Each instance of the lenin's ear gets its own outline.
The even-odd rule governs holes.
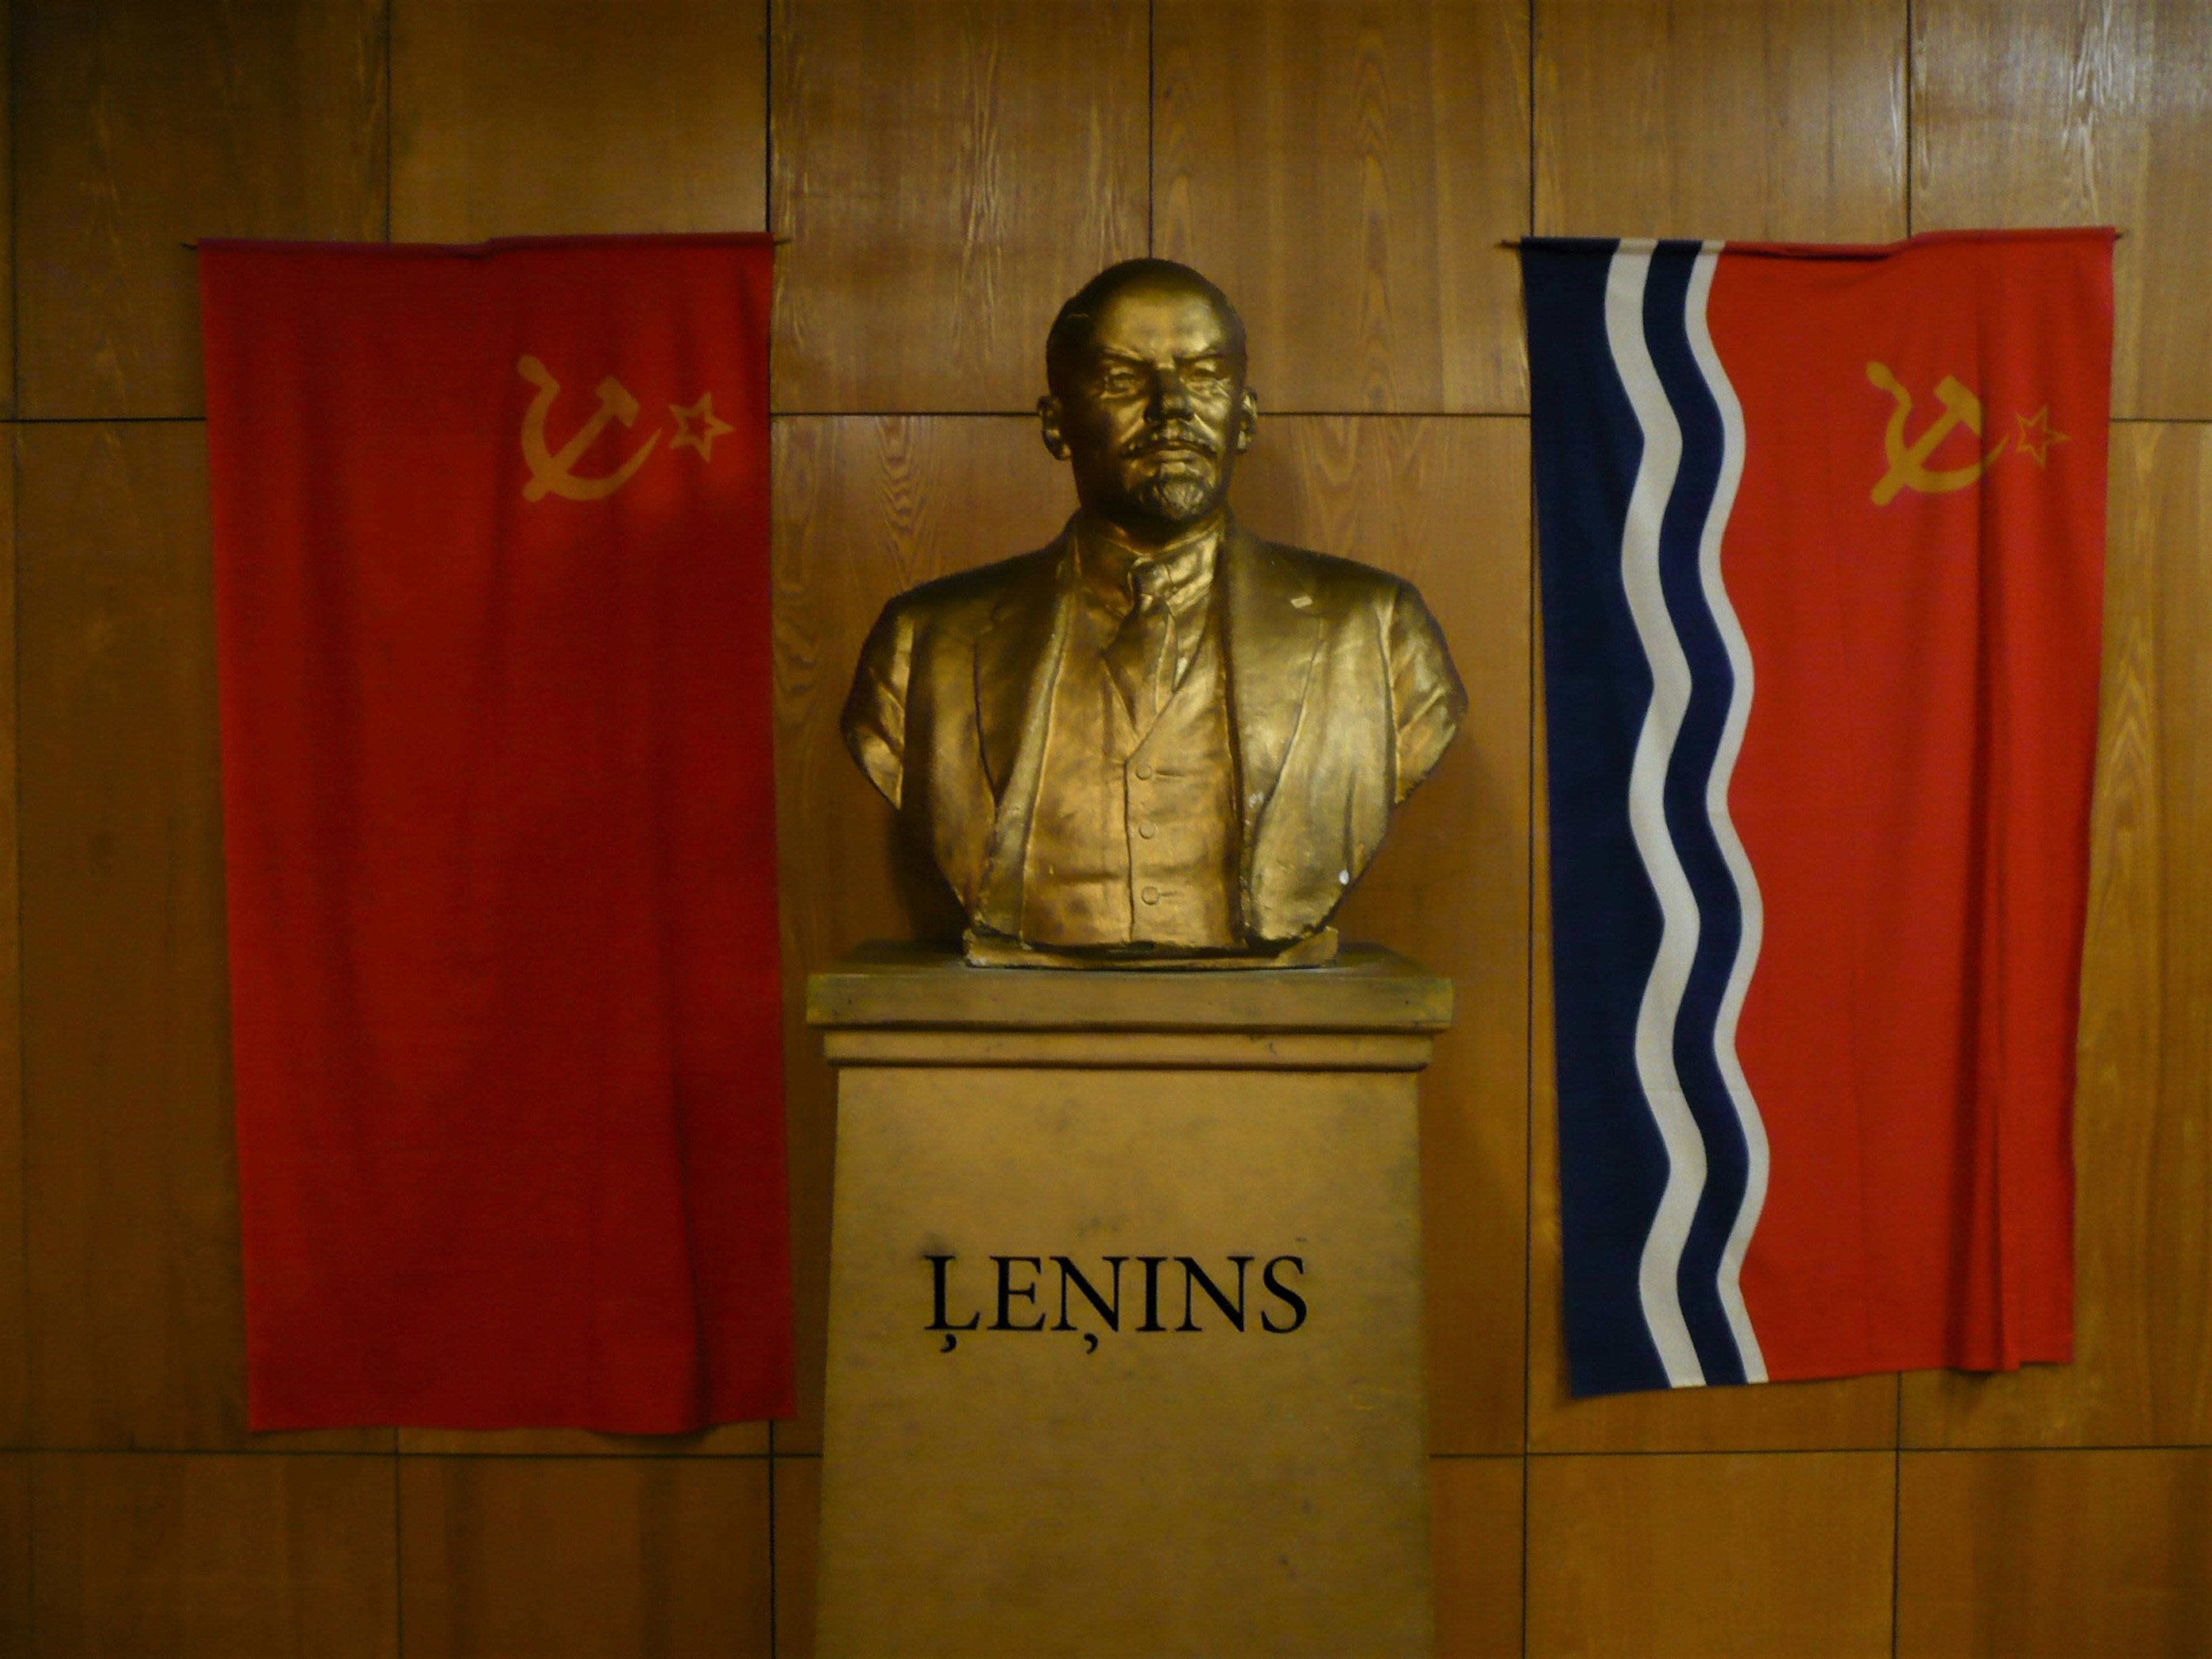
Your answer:
[[[1241,392],[1234,431],[1235,452],[1241,455],[1249,450],[1255,438],[1258,416],[1258,404],[1255,392],[1248,388]]]
[[[1058,460],[1066,461],[1069,456],[1069,449],[1062,430],[1062,411],[1060,403],[1055,396],[1048,394],[1040,398],[1036,405],[1042,441],[1048,452]]]

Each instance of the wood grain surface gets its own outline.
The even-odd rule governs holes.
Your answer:
[[[1523,1650],[1522,1621],[1523,1462],[1518,1457],[1433,1457],[1430,1464],[1436,1655],[1440,1659],[1517,1659]]]
[[[1283,417],[1263,418],[1235,489],[1237,510],[1260,534],[1372,563],[1414,582],[1438,621],[1469,693],[1470,715],[1436,773],[1395,817],[1389,840],[1338,918],[1346,939],[1381,940],[1456,983],[1457,1016],[1421,1083],[1431,1449],[1451,1453],[1517,1452],[1522,1443],[1523,1239],[1526,1183],[1530,593],[1528,466],[1526,424],[1511,419]]]
[[[0,375],[0,419],[12,418],[16,412],[15,342],[16,338],[14,134],[13,45],[12,9],[15,0],[0,0],[0,179],[8,182],[8,191],[0,193],[0,361],[8,366]]]
[[[769,1425],[764,1421],[724,1425],[692,1434],[664,1436],[613,1435],[574,1429],[550,1428],[492,1431],[402,1428],[397,1431],[397,1448],[403,1454],[530,1456],[759,1456],[769,1451]]]
[[[18,612],[23,913],[24,1136],[32,1316],[32,1426],[37,1444],[73,1448],[216,1448],[243,1444],[245,1431],[241,1290],[231,1103],[216,696],[204,441],[197,423],[31,425],[19,431]],[[295,1445],[389,1445],[388,1432],[273,1441]]]
[[[866,633],[890,598],[928,579],[1043,545],[1075,505],[1066,472],[1045,453],[1033,418],[791,418],[775,423],[774,493],[779,882],[785,992],[787,1090],[798,1340],[798,1421],[778,1429],[781,1449],[818,1451],[835,1112],[834,1080],[803,1018],[805,975],[869,939],[957,938],[962,919],[926,855],[904,846],[892,815],[846,752],[837,721]]]
[[[775,1461],[775,1569],[776,1589],[776,1659],[812,1659],[816,1644],[816,1585],[818,1559],[822,1468],[819,1457],[777,1457]]]
[[[392,226],[394,240],[462,241],[509,235],[745,230],[766,226],[766,0],[392,0]]]
[[[1498,411],[1527,408],[1516,262],[1499,243],[1529,229],[1526,8],[1494,0],[1395,0],[1361,5],[1282,3],[1282,0],[1163,0],[1154,7],[1154,251],[1198,266],[1229,293],[1247,323],[1262,406],[1279,410]]]
[[[28,1309],[24,1223],[21,1019],[21,1006],[16,745],[15,514],[16,431],[0,432],[0,1446],[27,1444],[29,1434]]]
[[[1917,0],[1914,9],[1913,228],[2112,223],[2124,232],[2115,253],[2114,413],[2132,417],[2212,418],[2212,299],[2203,276],[2212,241],[2212,20],[2202,0],[2115,0],[2089,7],[2071,0]]]
[[[31,1483],[32,1457],[20,1453],[0,1453],[0,1654],[28,1655],[31,1651],[31,1571],[32,1568]]]
[[[55,1656],[162,1656],[167,1659],[377,1659],[398,1654],[394,1492],[391,1461],[362,1456],[45,1454],[31,1458],[36,1563],[33,1595],[37,1653]]]
[[[1922,1659],[2195,1659],[2212,1650],[2212,1449],[1907,1454],[1901,1463],[1897,1654]]]
[[[2100,734],[2075,1106],[2077,1273],[2075,1363],[1990,1378],[1933,1372],[1906,1379],[1904,1423],[1909,1445],[2166,1444],[2212,1442],[2212,427],[2124,424],[2113,431]]]
[[[1893,240],[1905,234],[1905,0],[1534,0],[1534,228],[1539,234],[1844,241]]]
[[[219,3],[217,0],[15,0],[17,412],[24,416],[183,416],[201,410],[197,280],[188,240],[215,235],[378,240],[386,228],[385,7],[381,0],[327,0],[313,5]]]
[[[401,1613],[409,1656],[529,1656],[529,1659],[737,1659],[770,1653],[768,1470],[766,1459],[405,1458],[400,1461]]]
[[[1528,1462],[1528,1654],[1534,1659],[1616,1659],[1624,1655],[1807,1659],[1890,1654],[1894,1461],[1887,1453],[1534,1457]]]
[[[1025,411],[1043,391],[1042,340],[1059,304],[1104,264],[1146,252],[1147,7],[1143,0],[1038,5],[1032,0],[778,0],[773,40],[774,228],[793,239],[779,259],[773,405],[781,411]]]

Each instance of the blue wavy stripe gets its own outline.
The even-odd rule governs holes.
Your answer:
[[[1571,1389],[1577,1396],[1668,1387],[1668,1375],[1643,1316],[1638,1267],[1668,1176],[1667,1154],[1644,1097],[1634,1056],[1638,1007],[1659,951],[1662,912],[1635,846],[1625,807],[1638,737],[1651,700],[1652,679],[1622,586],[1620,560],[1627,506],[1643,452],[1642,434],[1607,346],[1604,303],[1614,241],[1523,243],[1522,259],[1532,371],[1532,420],[1549,743],[1548,779],[1565,1333]]]

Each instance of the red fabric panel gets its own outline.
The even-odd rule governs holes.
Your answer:
[[[1709,308],[1715,343],[1743,404],[1747,467],[1723,548],[1724,574],[1755,662],[1755,696],[1730,802],[1764,898],[1765,939],[1741,1019],[1739,1049],[1771,1141],[1771,1188],[1741,1277],[1747,1304],[1775,1379],[1942,1364],[1985,1370],[2071,1357],[2071,1098],[2099,669],[2111,325],[2109,231],[1936,237],[1832,260],[1730,245]],[[1894,468],[1886,436],[1899,401],[1869,376],[1875,362],[1914,399],[1899,433],[1907,447],[1946,414],[1937,387],[1948,375],[1979,399],[1983,435],[1961,421],[1922,460],[1923,485],[1982,466],[1956,489],[1901,485],[1885,505],[1872,492]]]
[[[534,242],[447,249],[204,244],[201,260],[218,618],[237,1111],[252,1425],[562,1425],[654,1433],[789,1413],[792,1382],[771,753],[767,342],[772,248],[762,236]],[[546,472],[597,410],[618,406],[562,475],[600,479],[647,452],[621,486],[592,500],[528,490],[527,417],[541,400]],[[526,356],[559,383],[555,397],[524,374]]]

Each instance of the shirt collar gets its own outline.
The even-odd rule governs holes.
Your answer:
[[[1210,591],[1218,550],[1228,530],[1231,520],[1225,512],[1211,522],[1183,535],[1150,556],[1168,572],[1164,596],[1170,611],[1182,614],[1203,599]],[[1127,611],[1135,601],[1130,573],[1143,556],[1112,532],[1109,526],[1087,514],[1078,514],[1076,543],[1083,582],[1102,600],[1109,601],[1117,611]]]

